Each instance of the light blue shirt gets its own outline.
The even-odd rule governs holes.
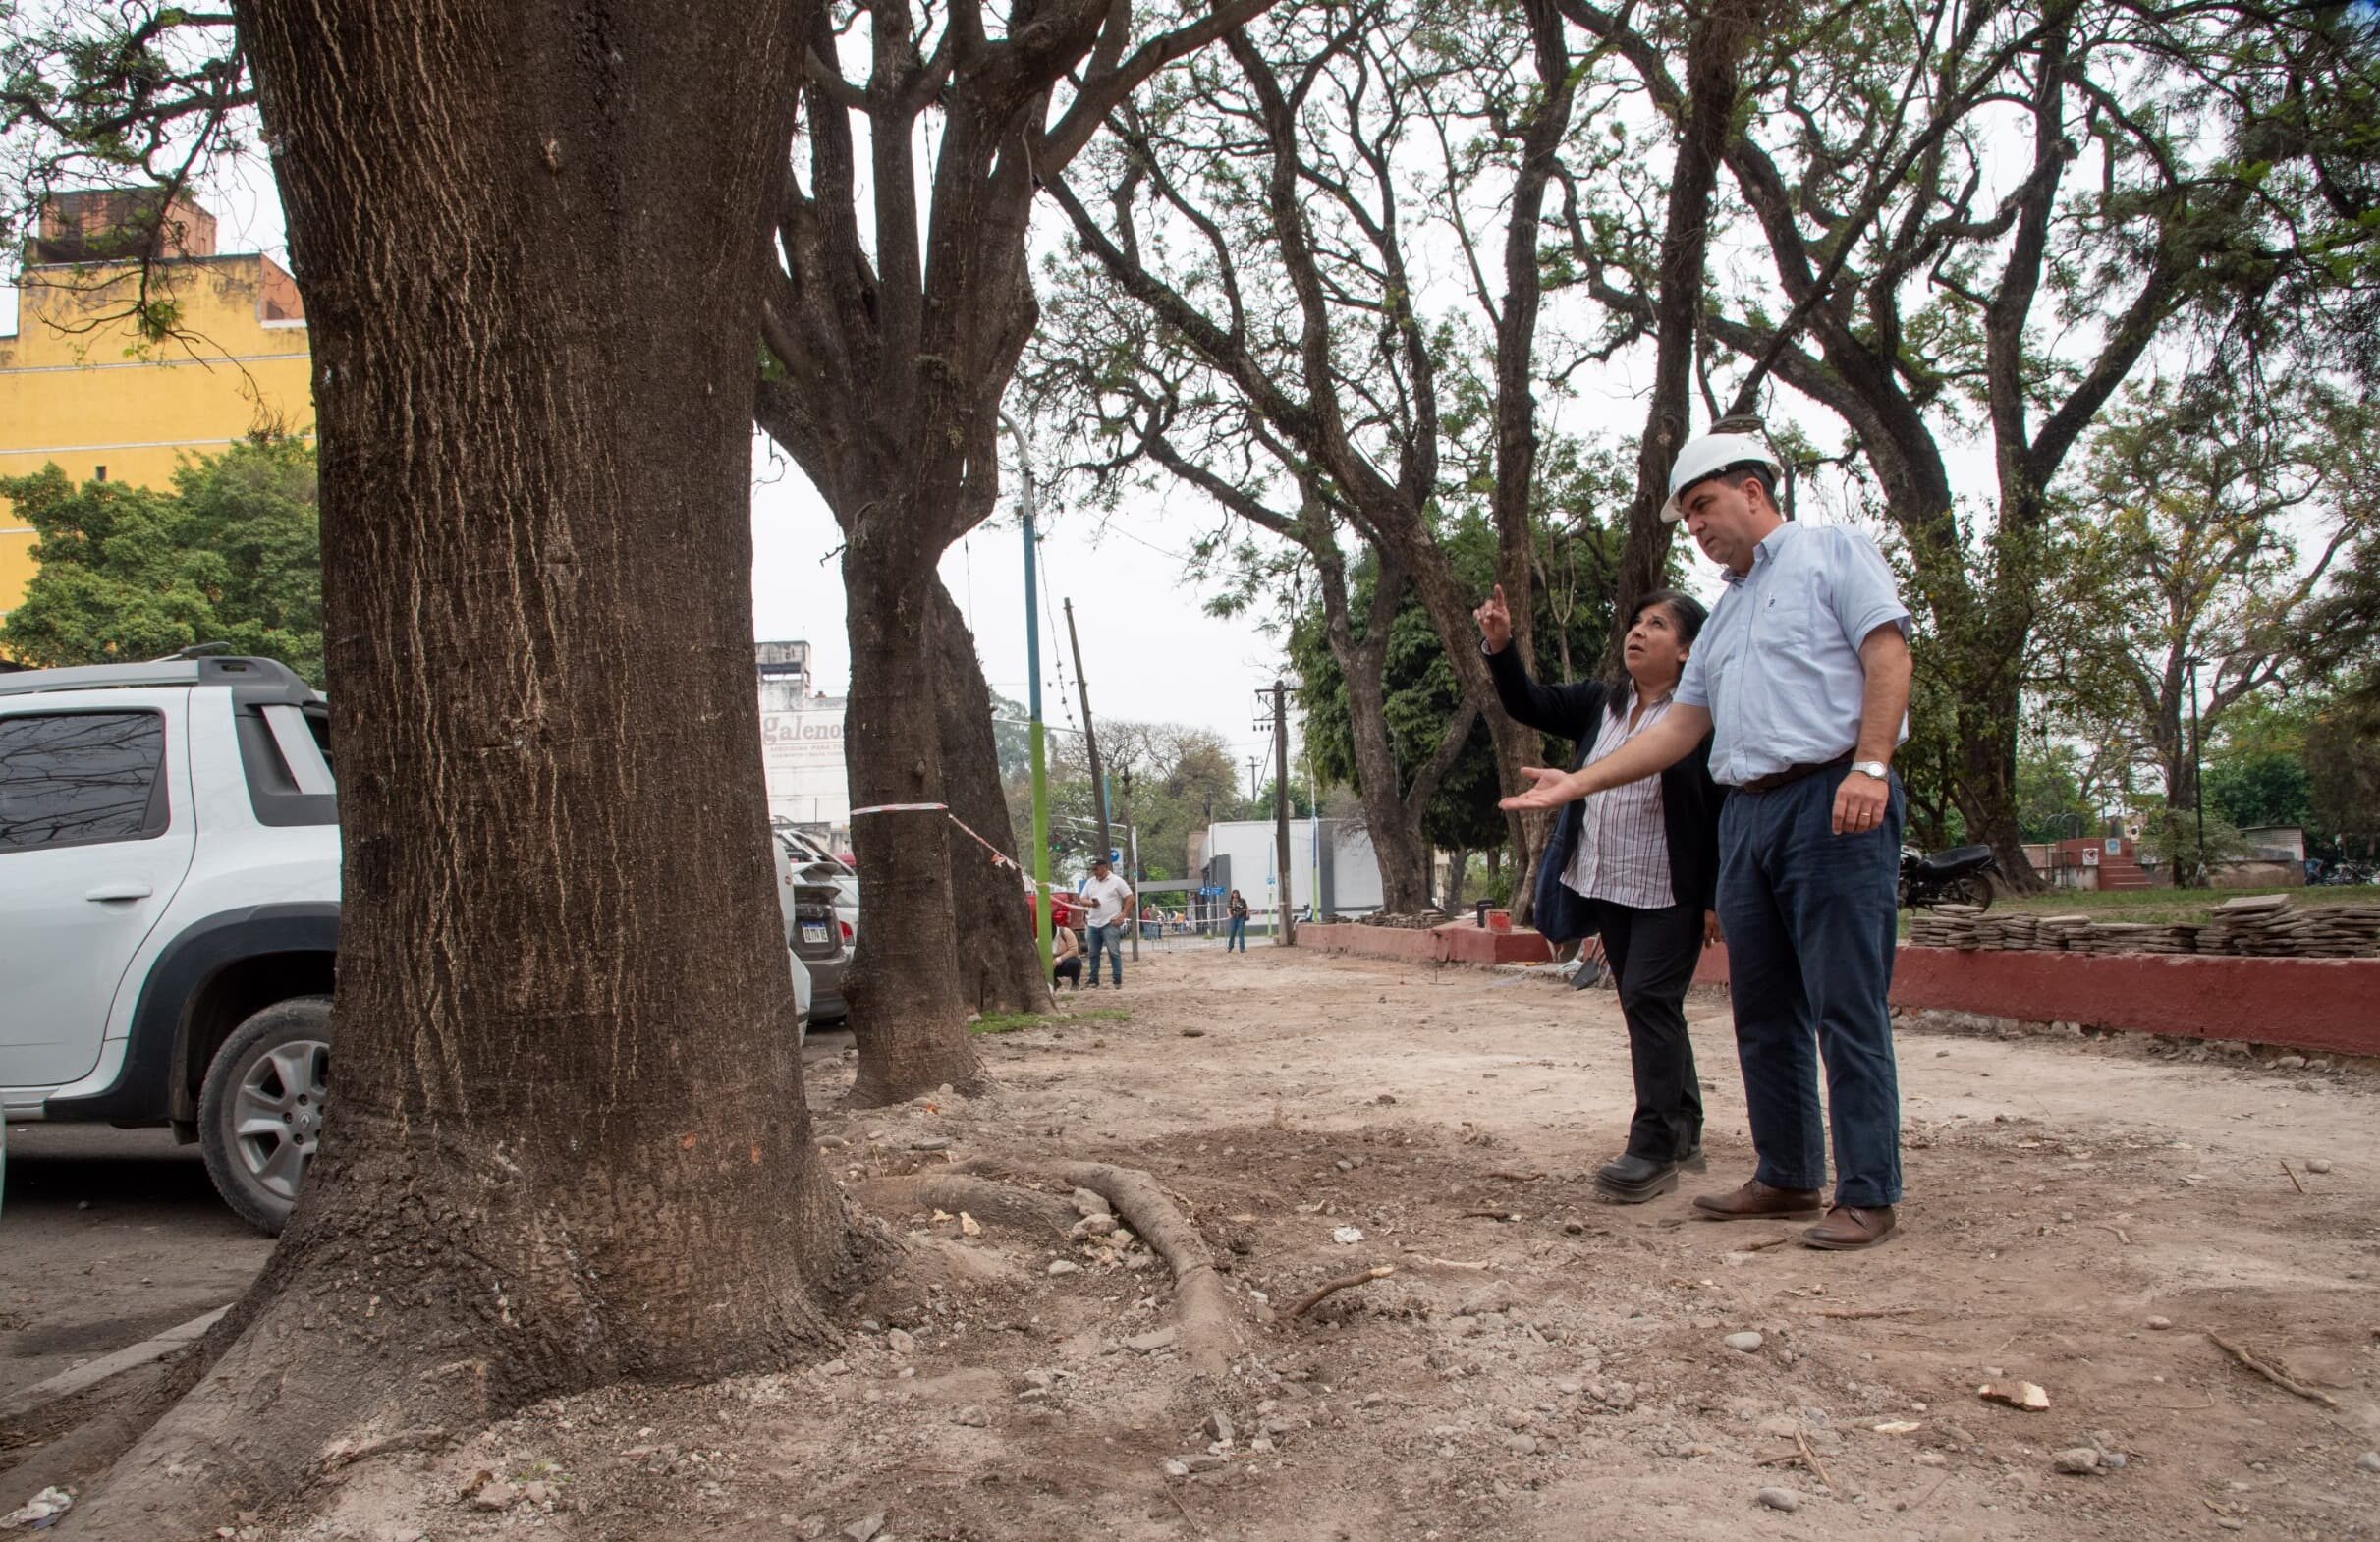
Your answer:
[[[1690,651],[1674,698],[1683,705],[1707,707],[1715,729],[1709,767],[1715,782],[1733,787],[1797,765],[1820,763],[1848,754],[1857,743],[1865,681],[1858,646],[1878,627],[1897,623],[1907,635],[1910,613],[1900,600],[1891,571],[1868,537],[1846,526],[1809,526],[1789,521],[1758,543],[1748,574],[1723,573],[1727,585]],[[1894,743],[1908,738],[1906,714]]]

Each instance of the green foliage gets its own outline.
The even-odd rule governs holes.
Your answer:
[[[38,570],[19,606],[0,625],[0,647],[29,666],[59,666],[156,658],[204,642],[227,641],[234,652],[277,658],[319,686],[324,679],[314,451],[301,440],[271,439],[239,444],[222,456],[185,464],[170,494],[113,482],[89,482],[77,489],[55,465],[28,476],[0,480],[0,492],[35,530]]]
[[[1395,615],[1384,666],[1384,710],[1403,796],[1413,772],[1435,753],[1463,696],[1444,648],[1418,598],[1409,591]],[[1315,600],[1292,620],[1291,657],[1303,690],[1308,752],[1322,781],[1355,784],[1358,778],[1346,682],[1327,643],[1320,604]],[[1508,833],[1496,801],[1503,796],[1485,722],[1474,722],[1467,743],[1422,814],[1422,836],[1436,847],[1467,850],[1501,847]],[[1534,587],[1539,670],[1557,676],[1566,641],[1570,658],[1591,668],[1611,622],[1607,584],[1565,589],[1542,583]],[[1457,574],[1483,595],[1493,584],[1495,534],[1478,514],[1453,520],[1441,539]],[[1548,532],[1546,543],[1568,547],[1575,570],[1608,573],[1619,538],[1589,519],[1575,532]],[[1376,584],[1376,566],[1367,555],[1355,570],[1350,606],[1358,640]],[[1548,764],[1571,747],[1547,741]]]
[[[2017,772],[2018,814],[2020,837],[2028,843],[2047,843],[2079,838],[2096,830],[2099,814],[2083,793],[2079,751],[2072,744],[2052,743],[2020,747]]]
[[[2323,834],[2313,814],[2310,778],[2302,755],[2264,752],[2232,756],[2206,764],[2201,789],[2210,819],[2220,817],[2227,825],[2242,829],[2266,826],[2297,826],[2306,829],[2309,839],[2319,841]]]
[[[2368,668],[2314,713],[2306,728],[2304,755],[2308,776],[2309,802],[2319,825],[2331,834],[2336,845],[2365,856],[2380,852],[2380,669]]]

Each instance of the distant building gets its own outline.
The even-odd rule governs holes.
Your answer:
[[[185,201],[169,205],[159,219],[154,197],[134,191],[61,193],[46,200],[20,278],[18,331],[0,337],[0,476],[28,475],[54,462],[75,481],[113,480],[165,487],[186,455],[213,454],[259,430],[311,431],[309,334],[292,274],[261,254],[218,254],[214,217]],[[18,604],[33,572],[32,533],[0,499],[0,616]],[[148,301],[174,306],[173,337],[144,339],[134,318],[145,267]]]
[[[843,739],[846,698],[814,694],[809,646],[805,641],[764,641],[754,644],[760,702],[763,760],[771,815],[841,840],[849,830],[851,803]]]

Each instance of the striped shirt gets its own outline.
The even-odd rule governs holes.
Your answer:
[[[1659,776],[1655,775],[1585,798],[1576,851],[1562,879],[1566,885],[1580,896],[1637,909],[1665,909],[1675,904]],[[1632,684],[1623,713],[1606,712],[1587,763],[1607,756],[1664,716],[1673,698],[1667,696],[1645,707],[1633,730],[1628,725],[1638,699]]]

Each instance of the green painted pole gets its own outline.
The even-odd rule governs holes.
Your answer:
[[[1038,642],[1036,521],[1036,493],[1027,441],[1016,421],[1003,411],[1002,419],[1017,442],[1022,479],[1022,517],[1028,663],[1028,730],[1032,800],[1032,857],[1035,899],[1035,928],[1041,977],[1048,982],[1053,964],[1053,909],[1050,877],[1046,753]]]

